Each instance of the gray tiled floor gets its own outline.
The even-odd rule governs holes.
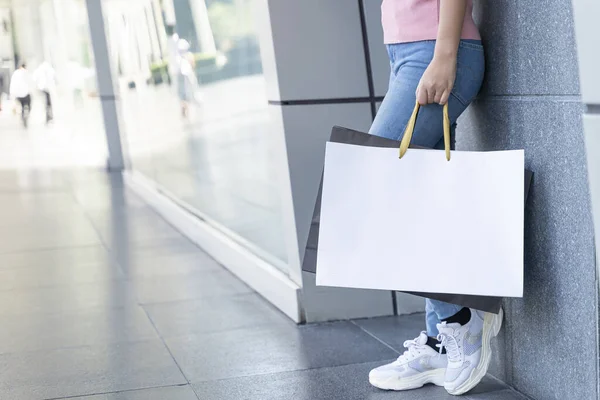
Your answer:
[[[347,321],[298,327],[172,228],[139,199],[124,190],[121,179],[97,171],[39,172],[52,180],[38,178],[35,171],[28,172],[27,186],[7,171],[0,174],[0,260],[0,399],[21,400],[77,399],[86,400],[319,400],[352,399],[450,400],[443,389],[432,387],[405,393],[388,393],[371,388],[366,380],[369,369],[398,356],[403,341],[416,335],[422,324],[422,315]],[[465,398],[471,400],[520,399],[513,391],[490,378]]]

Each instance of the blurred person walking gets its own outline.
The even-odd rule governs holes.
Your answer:
[[[33,72],[33,78],[36,84],[38,89],[45,95],[46,107],[46,123],[49,123],[53,118],[52,99],[51,92],[53,92],[55,87],[55,73],[54,69],[50,63],[45,61]]]
[[[30,90],[31,86],[31,79],[25,63],[22,63],[20,67],[12,74],[10,85],[10,94],[12,98],[17,100],[21,106],[21,116],[24,127],[28,127],[28,120],[31,110],[31,94]]]
[[[36,84],[38,89],[43,93],[46,99],[46,123],[49,123],[54,117],[52,110],[52,97],[51,92],[53,92],[56,84],[54,68],[52,66],[48,61],[44,61],[33,73],[33,78]]]
[[[197,80],[195,74],[195,62],[193,54],[189,51],[190,45],[188,41],[184,39],[179,39],[177,47],[178,52],[176,60],[177,87],[178,95],[181,105],[181,113],[183,117],[187,117],[189,113],[189,103],[194,100],[194,97],[197,85]]]

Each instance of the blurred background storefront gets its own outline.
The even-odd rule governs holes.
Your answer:
[[[358,2],[304,3],[257,0],[0,0],[0,57],[4,83],[19,64],[25,61],[32,72],[43,62],[51,63],[57,79],[54,91],[55,117],[52,124],[44,124],[41,93],[34,91],[32,120],[27,129],[20,126],[17,114],[6,110],[0,113],[0,148],[16,162],[24,159],[17,149],[34,146],[39,149],[29,165],[57,167],[63,165],[100,166],[123,172],[124,181],[171,224],[298,323],[421,311],[424,302],[388,292],[316,287],[314,274],[302,273],[301,266],[322,167],[324,144],[335,123],[366,132],[385,90],[389,70],[384,58],[377,2]],[[367,42],[379,43],[371,54]]]
[[[0,92],[5,108],[0,117],[0,128],[5,134],[0,136],[1,157],[0,166],[41,166],[58,167],[71,164],[91,166],[105,165],[107,155],[105,137],[96,85],[96,74],[85,2],[81,0],[0,0]],[[29,141],[24,142],[18,121],[12,118],[9,112],[12,105],[8,100],[10,77],[17,66],[24,62],[32,75],[45,60],[54,68],[55,84],[51,89],[55,119],[53,126],[44,126],[44,97],[38,90],[32,90],[32,123],[29,130]],[[27,157],[29,150],[30,145],[36,148],[36,157]]]
[[[108,0],[103,3],[106,30],[117,90],[121,99],[127,150],[132,170],[148,179],[165,193],[202,219],[209,221],[255,253],[286,272],[287,258],[281,219],[281,206],[276,172],[285,166],[275,164],[273,154],[276,150],[270,129],[264,77],[262,73],[260,52],[253,15],[255,0],[212,0],[206,1],[174,0],[142,0],[134,1]]]

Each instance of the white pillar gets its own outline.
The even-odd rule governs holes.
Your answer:
[[[204,53],[216,53],[216,47],[213,33],[210,24],[205,0],[191,0],[190,5],[192,10],[194,23],[198,42],[200,45],[200,51]]]
[[[123,149],[123,142],[121,136],[122,128],[120,124],[119,111],[120,103],[113,78],[112,67],[110,60],[109,52],[105,29],[105,22],[101,4],[102,0],[86,0],[91,37],[93,46],[99,97],[101,101],[102,106],[109,157],[107,165],[110,170],[123,170],[126,166],[126,162]]]
[[[168,57],[168,52],[167,45],[168,39],[165,27],[165,20],[163,19],[162,10],[159,0],[153,0],[151,5],[153,13],[153,17],[155,25],[155,29],[157,30],[158,41],[160,45],[161,54],[161,58],[165,58]]]
[[[176,25],[176,17],[175,10],[173,2],[173,0],[164,0],[162,3],[164,14],[165,22],[167,25],[174,26]]]

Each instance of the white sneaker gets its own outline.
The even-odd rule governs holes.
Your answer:
[[[389,364],[373,369],[369,375],[369,382],[375,387],[386,390],[395,390],[399,391],[419,388],[428,383],[432,383],[438,386],[444,386],[445,376],[447,361],[447,355],[439,353],[426,344],[428,339],[426,333],[422,332],[419,337],[413,340],[404,342],[404,347],[408,348],[397,360]]]
[[[465,326],[457,323],[442,323],[437,325],[440,334],[437,338],[447,350],[448,362],[444,386],[449,394],[456,395],[464,394],[475,387],[483,378],[487,372],[491,358],[491,340],[499,333],[504,315],[502,309],[498,315],[471,309],[471,319]]]

